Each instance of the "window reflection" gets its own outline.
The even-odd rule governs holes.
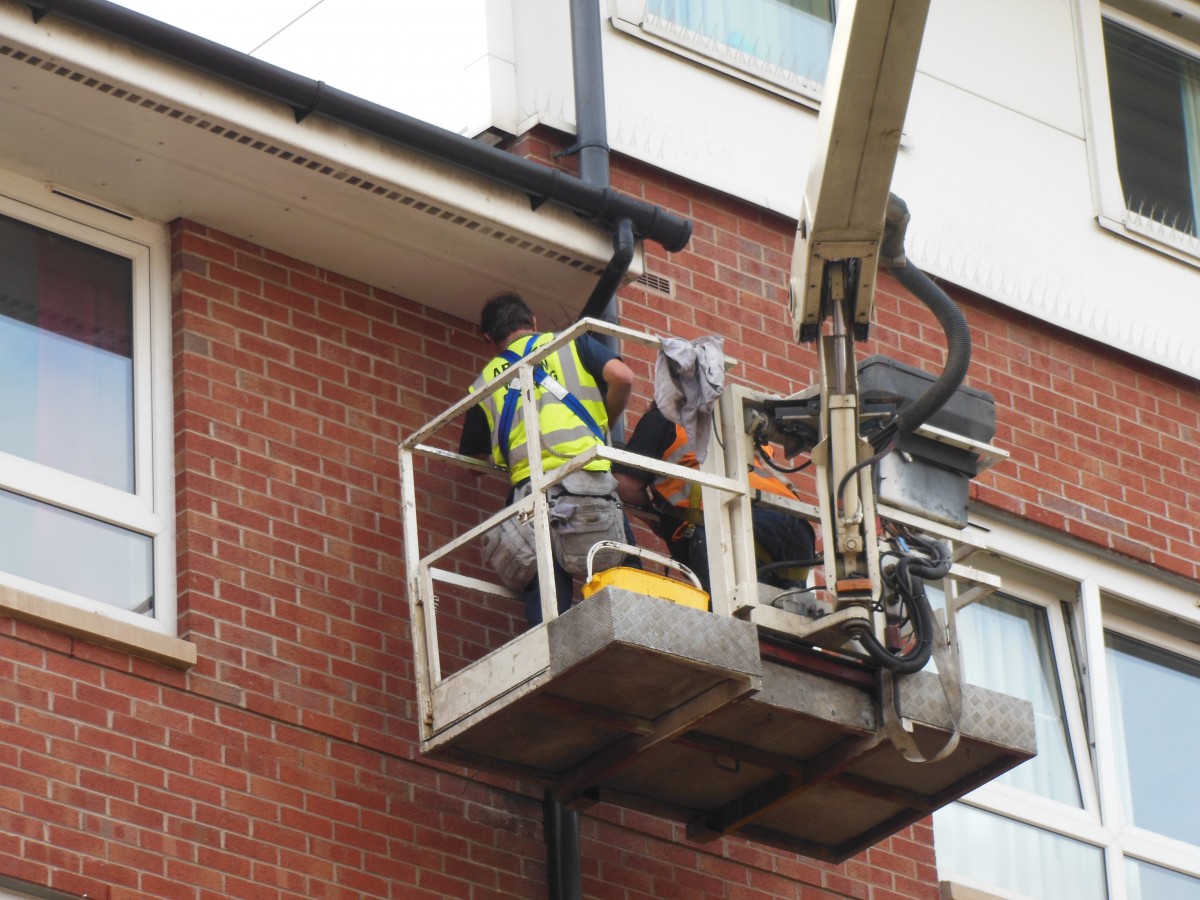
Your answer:
[[[132,262],[126,258],[6,217],[0,216],[0,385],[0,452],[5,452],[126,491],[134,491],[132,316]]]
[[[5,491],[0,491],[0,570],[80,595],[90,597],[116,607],[148,615],[153,612],[152,538]]]
[[[700,35],[705,40],[723,45],[744,55],[818,83],[823,82],[826,76],[833,31],[834,15],[832,0],[648,0],[646,10],[648,14]]]
[[[1195,236],[1200,215],[1200,62],[1113,21],[1105,20],[1103,25],[1118,167],[1128,209],[1174,229]]]
[[[1128,894],[1129,900],[1200,900],[1200,880],[1162,867],[1130,859],[1126,865]]]
[[[1105,637],[1110,703],[1123,804],[1127,820],[1140,827],[1192,844],[1200,844],[1200,783],[1196,779],[1195,749],[1200,743],[1200,729],[1195,712],[1200,706],[1200,664],[1110,631]]]
[[[1099,848],[977,809],[961,803],[954,803],[934,813],[938,867],[943,876],[964,876],[1030,897],[1045,898],[1084,898],[1099,900],[1107,897],[1103,851]]]

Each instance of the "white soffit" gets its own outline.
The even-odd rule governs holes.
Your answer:
[[[472,321],[483,298],[503,288],[520,289],[548,322],[568,321],[583,306],[613,251],[608,228],[548,202],[535,211],[524,193],[315,115],[298,124],[290,107],[141,49],[50,16],[35,25],[27,8],[0,0],[0,77],[7,88],[0,97],[0,166],[121,212],[163,222],[183,217]],[[641,274],[640,251],[628,276]]]

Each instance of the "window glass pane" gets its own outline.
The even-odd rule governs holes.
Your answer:
[[[1033,706],[1038,755],[999,777],[998,782],[1078,807],[1082,804],[1078,779],[1068,740],[1061,689],[1054,661],[1045,608],[1000,595],[994,595],[962,610],[957,619],[958,633],[964,680],[972,683],[1030,701]]]
[[[94,599],[119,608],[150,614],[153,606],[151,538],[5,491],[0,491],[0,569],[18,576]]]
[[[1092,898],[1102,900],[1107,896],[1103,851],[1099,848],[959,803],[955,803],[934,812],[935,842],[940,877],[963,876],[1030,897],[1045,898]]]
[[[132,320],[132,260],[0,215],[0,450],[123,490],[134,490]]]
[[[818,83],[824,81],[828,65],[834,18],[832,0],[648,0],[646,12],[730,48]]]
[[[1200,900],[1200,880],[1154,865],[1127,858],[1126,867],[1129,900]]]
[[[1200,65],[1186,55],[1107,19],[1103,24],[1118,168],[1127,206],[1131,211],[1188,234],[1197,235],[1197,220],[1200,209]]]
[[[1105,634],[1114,739],[1126,817],[1132,824],[1188,843],[1200,845],[1200,780],[1196,778],[1195,749],[1200,743],[1200,664],[1114,633]]]

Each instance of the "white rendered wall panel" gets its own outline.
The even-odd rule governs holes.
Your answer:
[[[644,46],[640,40],[615,33],[605,45],[609,138],[613,149],[793,218],[798,214],[818,132],[816,112],[665,52]]]
[[[1076,0],[951,0],[932,0],[920,62],[920,71],[1004,108],[1014,110],[1037,121],[1082,138],[1084,129],[1073,11]]]

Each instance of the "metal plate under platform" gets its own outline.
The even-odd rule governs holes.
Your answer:
[[[436,711],[421,748],[426,754],[493,772],[531,778],[553,786],[564,803],[580,806],[598,799],[688,823],[688,838],[704,842],[731,833],[819,859],[840,862],[1035,755],[1033,716],[1028,702],[965,684],[960,743],[952,755],[936,763],[912,764],[882,735],[876,687],[836,679],[826,673],[762,658],[755,625],[609,587],[550,623],[517,638],[500,651],[536,661],[534,669],[493,681],[493,693],[454,720],[439,724]],[[927,756],[941,748],[952,729],[937,675],[922,672],[897,681],[901,712],[914,726],[914,738]],[[466,669],[445,681],[438,690],[454,694],[456,679],[479,684]]]

